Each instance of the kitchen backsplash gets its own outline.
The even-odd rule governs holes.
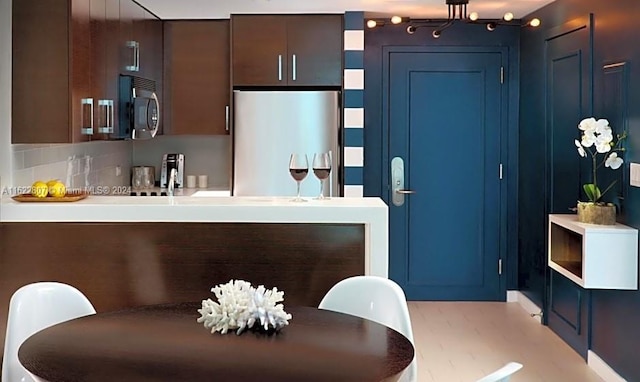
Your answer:
[[[160,172],[163,153],[182,153],[185,157],[185,175],[208,175],[208,188],[229,189],[231,168],[231,141],[229,136],[211,135],[193,136],[184,136],[158,136],[151,140],[133,141],[133,148],[132,165],[154,166],[156,171],[156,179],[160,179]]]
[[[152,140],[144,141],[100,141],[72,144],[11,144],[12,157],[13,187],[29,186],[36,180],[60,179],[70,188],[83,188],[99,186],[107,186],[130,185],[130,168],[134,165],[148,165],[156,167],[156,179],[159,179],[162,155],[173,152],[185,154],[185,174],[208,175],[209,187],[228,189],[230,182],[229,178],[231,161],[230,140],[229,136],[159,136]]]
[[[13,173],[13,185],[17,187],[24,186],[29,186],[37,180],[61,179],[69,188],[81,188],[99,186],[109,186],[126,185],[130,184],[129,171],[131,164],[132,143],[128,141],[96,141],[91,142],[72,144],[11,144],[13,159],[12,163]],[[120,169],[119,175],[117,169],[118,165]]]

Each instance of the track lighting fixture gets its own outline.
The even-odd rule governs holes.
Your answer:
[[[528,23],[524,25],[527,26],[527,25],[535,28],[536,27],[540,26],[541,22],[540,19],[536,18],[534,18],[528,22]]]
[[[366,24],[368,28],[374,28],[379,26],[392,25],[398,25],[408,23],[412,23],[406,27],[407,34],[414,34],[418,28],[426,27],[430,27],[434,28],[431,33],[433,38],[440,38],[443,31],[450,27],[456,22],[460,21],[472,24],[483,24],[488,31],[494,31],[500,25],[509,26],[538,27],[541,23],[540,19],[536,18],[532,19],[527,22],[516,20],[513,12],[505,12],[501,19],[480,19],[478,12],[472,12],[467,15],[467,6],[470,0],[445,0],[448,11],[448,15],[446,19],[412,19],[405,17],[395,15],[389,19],[369,19]]]
[[[393,16],[390,21],[391,21],[392,24],[399,24],[409,22],[410,19],[407,17]]]

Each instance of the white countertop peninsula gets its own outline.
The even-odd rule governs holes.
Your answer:
[[[388,277],[388,207],[380,198],[332,198],[328,200],[309,200],[305,202],[292,202],[290,197],[193,197],[179,196],[175,197],[155,196],[92,196],[76,202],[42,202],[32,203],[16,202],[5,196],[0,203],[0,222],[174,222],[223,223],[328,223],[363,224],[365,228],[365,274]]]

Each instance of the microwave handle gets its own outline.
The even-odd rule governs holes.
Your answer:
[[[152,127],[150,127],[151,136],[154,137],[157,133],[157,132],[161,118],[161,112],[159,102],[155,92],[152,92],[151,95],[152,100],[155,104],[157,113],[156,114],[156,119],[152,122],[154,122]]]

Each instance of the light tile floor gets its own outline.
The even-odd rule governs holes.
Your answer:
[[[588,382],[603,381],[587,365],[584,359],[580,356],[546,326],[541,325],[526,312],[518,303],[482,302],[409,302],[409,309],[412,321],[415,345],[418,357],[419,382],[472,382],[512,361],[521,363],[525,366],[512,377],[511,382]]]

